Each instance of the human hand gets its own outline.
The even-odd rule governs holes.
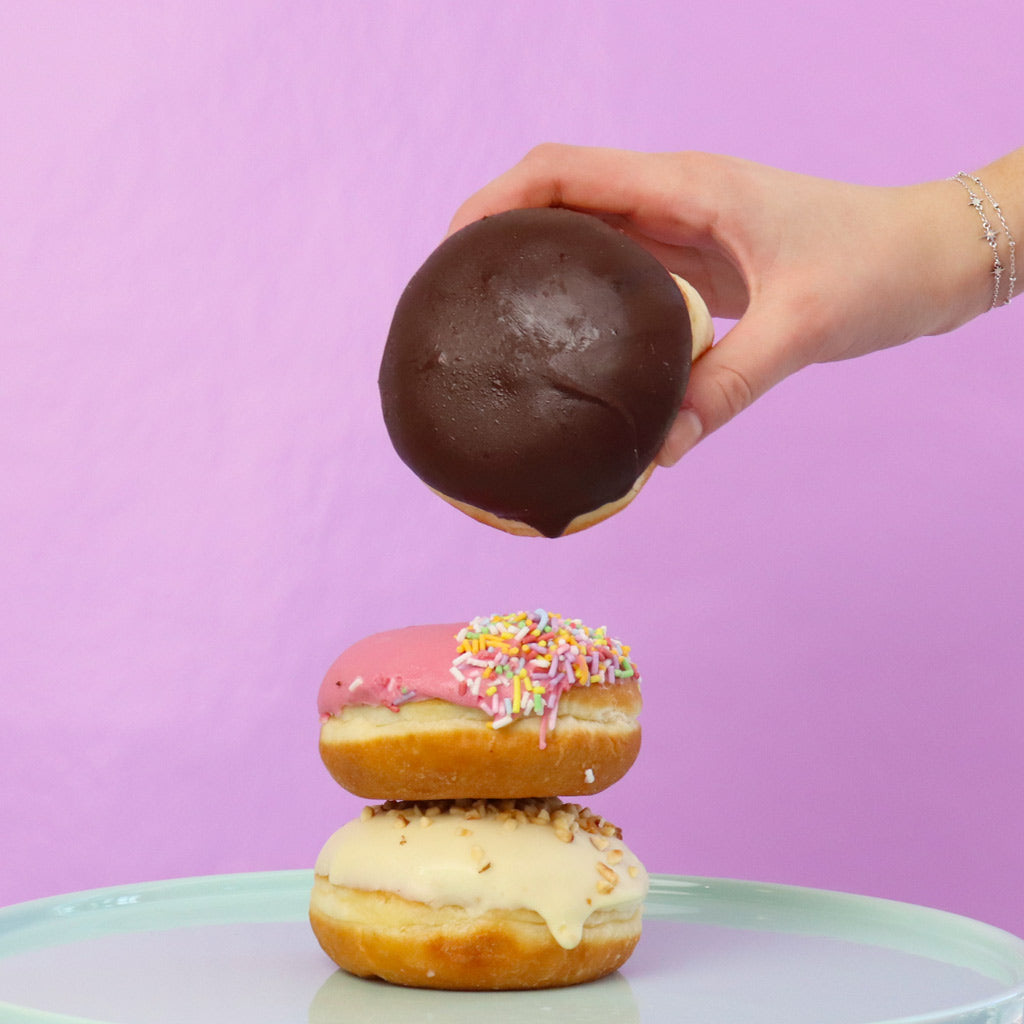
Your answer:
[[[903,187],[875,187],[847,184],[793,173],[734,158],[694,152],[658,154],[545,144],[467,200],[456,213],[450,233],[483,216],[519,207],[563,206],[595,214],[627,233],[700,292],[713,316],[738,320],[723,338],[693,365],[684,403],[657,460],[670,466],[703,437],[713,432],[790,374],[810,364],[848,358],[953,329],[987,309],[991,298],[991,252],[977,243],[979,224],[958,183],[944,180]]]

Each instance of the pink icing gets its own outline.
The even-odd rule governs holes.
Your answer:
[[[437,698],[466,706],[475,706],[476,699],[467,692],[459,694],[459,684],[450,671],[457,647],[456,635],[465,623],[411,626],[379,633],[366,637],[344,651],[332,664],[319,688],[318,709],[321,717],[331,717],[348,705],[376,705],[397,708],[409,698],[408,693],[414,693],[417,699]],[[363,681],[353,689],[352,685],[358,678]]]
[[[546,733],[555,727],[560,696],[572,686],[605,685],[640,677],[628,656],[629,648],[608,637],[604,629],[590,630],[580,622],[539,610],[533,613],[519,612],[509,616],[480,617],[467,624],[412,626],[371,635],[356,643],[335,660],[320,686],[318,708],[323,722],[348,705],[383,706],[397,712],[404,702],[437,699],[468,707],[477,707],[490,716],[495,729],[530,715],[540,718],[540,746],[546,746]]]

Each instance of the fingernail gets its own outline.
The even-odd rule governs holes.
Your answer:
[[[703,427],[699,417],[693,409],[683,409],[677,416],[657,457],[659,466],[670,467],[674,465],[697,444],[703,433]]]

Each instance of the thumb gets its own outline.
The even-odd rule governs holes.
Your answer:
[[[760,314],[752,308],[724,337],[693,364],[682,406],[656,459],[660,466],[672,466],[704,437],[718,429],[744,410],[776,384],[807,363],[799,351],[799,339],[791,338],[792,316],[774,315],[767,310]]]

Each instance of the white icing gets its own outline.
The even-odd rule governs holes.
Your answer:
[[[326,842],[316,861],[316,874],[327,877],[332,884],[365,891],[388,891],[432,907],[458,906],[475,915],[494,910],[533,910],[543,918],[556,941],[567,950],[575,947],[582,939],[584,924],[595,910],[632,912],[640,907],[648,889],[648,875],[634,854],[616,837],[595,836],[574,827],[571,842],[562,841],[550,823],[518,822],[495,815],[467,819],[459,810],[426,819],[406,811],[407,825],[394,812],[365,815],[344,825]]]

